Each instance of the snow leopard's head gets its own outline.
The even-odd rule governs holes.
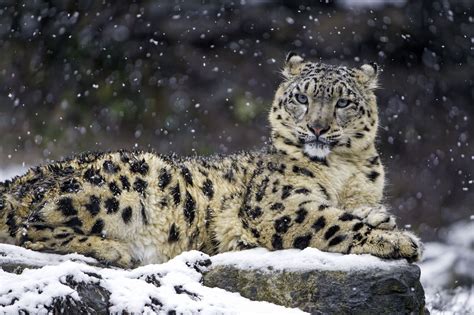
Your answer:
[[[377,66],[365,64],[358,68],[351,68],[304,61],[301,56],[291,53],[287,57],[283,73],[284,79],[277,91],[270,111],[269,118],[272,129],[272,141],[276,149],[297,159],[305,156],[313,160],[324,160],[331,152],[354,154],[366,148],[374,141],[378,125],[377,109],[374,91],[377,87]]]

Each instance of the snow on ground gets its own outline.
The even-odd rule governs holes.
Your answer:
[[[207,314],[306,314],[298,309],[291,309],[265,302],[257,302],[241,297],[238,293],[233,293],[217,288],[204,287],[200,282],[202,276],[199,271],[205,270],[209,256],[197,251],[186,252],[163,264],[149,265],[130,270],[103,268],[87,265],[80,261],[91,262],[89,258],[78,255],[69,256],[77,261],[66,260],[58,255],[35,252],[10,245],[0,244],[0,264],[20,261],[28,265],[37,265],[46,261],[48,265],[38,269],[26,269],[20,274],[10,273],[0,269],[0,313],[10,314],[17,313],[21,310],[35,314],[48,313],[48,307],[55,297],[69,297],[76,300],[80,299],[78,293],[65,284],[68,278],[76,282],[93,283],[98,282],[111,293],[109,312],[114,313],[151,313],[158,312],[166,314],[169,310],[174,310],[178,313],[189,314],[199,312]],[[158,301],[161,305],[159,310],[152,306]],[[154,283],[159,282],[159,286],[144,280],[152,278]]]
[[[426,243],[423,261],[419,264],[421,268],[421,281],[425,290],[427,306],[432,314],[474,314],[474,222],[460,222],[439,233],[444,235],[444,243]]]
[[[47,254],[33,251],[20,247],[8,244],[0,244],[0,264],[8,263],[15,264],[20,264],[25,263],[32,266],[57,265],[61,263],[66,261],[81,262],[92,264],[96,264],[97,262],[94,258],[88,257],[82,255],[76,254],[69,254],[65,255],[55,254]]]

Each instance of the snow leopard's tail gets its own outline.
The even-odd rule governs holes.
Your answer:
[[[5,182],[0,182],[0,243],[8,243],[13,244],[15,241],[16,235],[18,228],[18,224],[14,209],[11,203],[7,199],[7,195],[9,190],[10,180]]]

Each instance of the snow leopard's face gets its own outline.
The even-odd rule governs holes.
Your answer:
[[[283,73],[286,79],[280,86],[276,94],[269,117],[272,128],[272,139],[276,148],[282,152],[297,157],[302,154],[313,160],[323,160],[332,152],[350,153],[359,151],[365,148],[374,141],[378,124],[376,103],[373,91],[377,85],[377,70],[375,65],[364,65],[359,68],[349,68],[318,63],[306,62],[299,56],[291,54],[287,57],[287,61]]]

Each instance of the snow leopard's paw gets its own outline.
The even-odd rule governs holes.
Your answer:
[[[376,212],[378,213],[373,213],[368,216],[364,221],[368,224],[374,227],[374,228],[388,230],[392,230],[396,229],[397,225],[396,224],[396,220],[394,216],[386,212]]]
[[[400,238],[399,249],[401,254],[403,258],[405,258],[410,262],[415,262],[421,260],[424,248],[423,244],[417,236],[411,232],[407,231],[403,231],[400,233],[404,236]]]
[[[374,228],[386,230],[393,230],[397,227],[396,223],[396,219],[393,215],[389,213],[383,205],[379,205],[377,206],[366,206],[358,208],[353,211],[353,214],[363,219],[363,221],[369,225]]]

